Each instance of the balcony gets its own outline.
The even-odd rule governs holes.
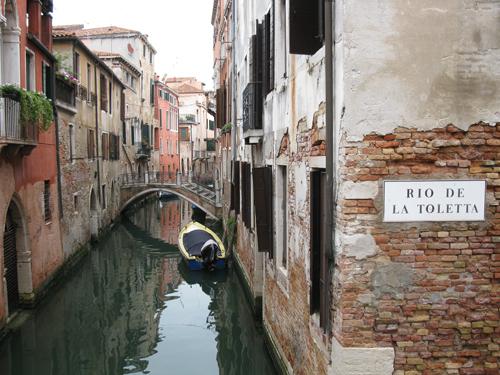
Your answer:
[[[242,116],[243,120],[243,136],[246,144],[255,144],[259,143],[263,136],[262,121],[262,109],[263,105],[261,89],[261,83],[249,83],[244,91],[242,100],[243,106]]]
[[[19,150],[25,155],[29,154],[38,142],[38,132],[39,132],[37,124],[22,124],[21,120],[19,99],[14,95],[5,95],[0,98],[0,149],[9,146],[11,152],[17,153]]]
[[[179,124],[189,124],[194,125],[198,124],[197,120],[196,119],[196,115],[192,114],[186,114],[184,115],[180,115],[179,120]]]
[[[136,155],[136,160],[149,160],[151,157],[151,152],[152,150],[150,146],[148,145],[140,145],[138,149]]]

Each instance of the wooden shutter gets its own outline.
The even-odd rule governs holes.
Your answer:
[[[274,90],[275,80],[275,0],[273,0],[272,5],[270,19],[270,37],[269,44],[270,42],[269,53],[269,88],[268,86],[269,91]]]
[[[312,55],[318,51],[323,45],[324,23],[323,19],[324,9],[324,0],[290,0],[289,9],[289,17],[290,53],[297,54]]]
[[[263,167],[261,168],[253,168],[254,201],[259,252],[268,252],[272,258],[273,250],[273,188],[272,167]]]
[[[126,116],[126,104],[125,95],[125,91],[122,91],[121,93],[120,106],[120,117],[122,121],[124,121]]]
[[[261,80],[262,84],[261,85],[262,95],[263,101],[268,93],[269,73],[269,52],[270,30],[270,15],[269,13],[265,15],[264,20],[261,25],[262,29],[262,32],[260,36],[262,48],[261,61],[262,71]]]
[[[248,229],[251,227],[251,168],[249,163],[243,162],[242,165],[242,199],[243,221]]]
[[[234,207],[236,214],[240,214],[240,162],[235,160],[234,165],[234,178],[233,182],[234,186]]]

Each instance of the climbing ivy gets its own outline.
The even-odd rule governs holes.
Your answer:
[[[9,97],[20,102],[20,119],[22,125],[33,124],[37,124],[42,131],[48,130],[54,119],[52,102],[43,94],[25,90],[14,85],[5,85],[0,87],[0,95],[3,97]]]

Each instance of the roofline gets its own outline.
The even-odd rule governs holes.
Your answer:
[[[172,94],[178,98],[179,96],[179,94],[173,89],[163,82],[159,80],[155,80],[155,83],[157,83],[161,85],[164,88],[168,89]]]
[[[146,35],[138,31],[132,30],[125,32],[113,33],[109,33],[103,32],[103,33],[88,35],[80,35],[79,38],[84,39],[97,39],[104,36],[114,37],[131,36],[137,36],[145,42],[148,46],[154,53],[155,54],[157,54],[157,51],[149,41]],[[91,29],[84,29],[81,31],[89,30],[93,30]]]
[[[78,37],[74,36],[60,36],[62,37],[53,36],[53,42],[62,41],[68,41],[72,42],[87,53],[90,57],[94,59],[97,64],[101,66],[105,70],[115,79],[119,82],[122,87],[125,88],[125,84],[121,80],[106,63],[91,51]]]
[[[119,60],[122,62],[132,70],[139,76],[141,76],[141,72],[136,66],[131,63],[121,55],[117,55],[113,56],[112,55],[108,56],[99,56],[95,55],[102,60]]]

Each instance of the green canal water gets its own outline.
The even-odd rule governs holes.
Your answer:
[[[0,375],[115,375],[130,374],[173,375],[220,374],[276,374],[264,345],[261,331],[256,327],[239,280],[233,268],[220,272],[189,272],[181,260],[177,247],[177,235],[181,226],[190,220],[191,210],[187,202],[176,200],[163,203],[150,199],[111,231],[88,255],[64,284],[50,294],[36,310],[21,313],[16,330],[0,343]]]

